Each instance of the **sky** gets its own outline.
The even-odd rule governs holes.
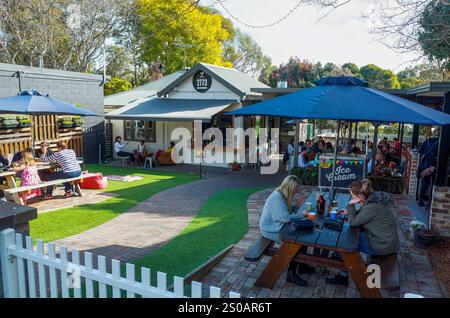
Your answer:
[[[260,46],[265,54],[271,57],[274,65],[288,61],[289,57],[294,56],[314,62],[332,62],[339,65],[349,62],[353,62],[360,66],[372,63],[398,72],[408,66],[415,57],[411,54],[398,54],[377,40],[376,36],[370,32],[371,28],[370,21],[362,16],[368,12],[372,1],[387,1],[385,0],[351,0],[350,2],[334,11],[326,17],[320,20],[327,11],[313,6],[303,5],[284,21],[271,27],[262,29],[249,28],[232,19],[234,25],[252,37]],[[267,24],[276,21],[290,11],[297,4],[299,0],[222,0],[223,4],[234,16],[248,24],[257,25]],[[222,12],[225,17],[230,18],[229,14],[217,3],[214,7]],[[204,0],[202,4],[212,4],[213,0]]]

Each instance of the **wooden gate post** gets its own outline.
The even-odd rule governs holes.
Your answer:
[[[8,248],[15,245],[15,231],[12,229],[7,229],[0,232],[0,259],[4,296],[6,298],[18,298],[19,296],[18,274],[17,265],[17,261],[16,257],[11,257],[8,252]]]

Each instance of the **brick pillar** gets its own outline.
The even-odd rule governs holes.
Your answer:
[[[408,194],[410,198],[411,199],[415,200],[416,198],[417,189],[418,183],[417,172],[419,167],[420,155],[418,151],[411,150],[410,153],[411,154],[411,158],[409,166],[408,171],[407,170],[409,180],[408,189]]]
[[[430,219],[430,228],[435,231],[442,236],[450,237],[450,187],[442,187],[434,186],[432,199]]]

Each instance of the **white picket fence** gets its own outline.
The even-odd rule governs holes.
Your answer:
[[[16,233],[12,228],[0,232],[0,255],[2,274],[4,297],[9,298],[59,298],[80,297],[92,298],[96,297],[103,298],[110,296],[114,298],[121,298],[125,291],[127,299],[139,296],[146,298],[186,298],[183,278],[175,276],[173,283],[173,291],[167,289],[167,273],[157,272],[157,282],[156,287],[151,285],[151,271],[147,268],[141,268],[141,281],[135,281],[135,266],[129,263],[125,265],[126,277],[122,277],[120,261],[113,259],[111,263],[111,274],[107,270],[107,264],[105,256],[97,256],[98,268],[93,267],[93,255],[89,252],[84,252],[84,265],[80,260],[80,252],[76,250],[72,251],[71,261],[69,261],[67,248],[62,245],[59,249],[59,257],[57,257],[55,244],[47,243],[47,254],[45,250],[45,245],[42,240],[37,240],[37,250],[33,246],[33,241],[31,237],[25,237],[25,247],[23,246],[24,238],[21,234]],[[191,298],[202,298],[202,284],[198,282],[191,282]],[[206,297],[219,298],[223,296],[220,288],[211,286]],[[241,294],[230,292],[229,298],[239,298]],[[37,270],[34,268],[37,263]]]

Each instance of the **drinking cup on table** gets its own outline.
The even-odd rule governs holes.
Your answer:
[[[333,207],[337,208],[338,206],[338,201],[334,200],[332,204]]]
[[[312,209],[312,203],[310,202],[306,202],[306,209],[309,211],[313,210]]]
[[[330,213],[330,219],[337,219],[337,212],[336,210],[332,210]]]
[[[316,213],[314,212],[309,212],[308,217],[309,218],[312,220],[315,220],[316,218]]]

